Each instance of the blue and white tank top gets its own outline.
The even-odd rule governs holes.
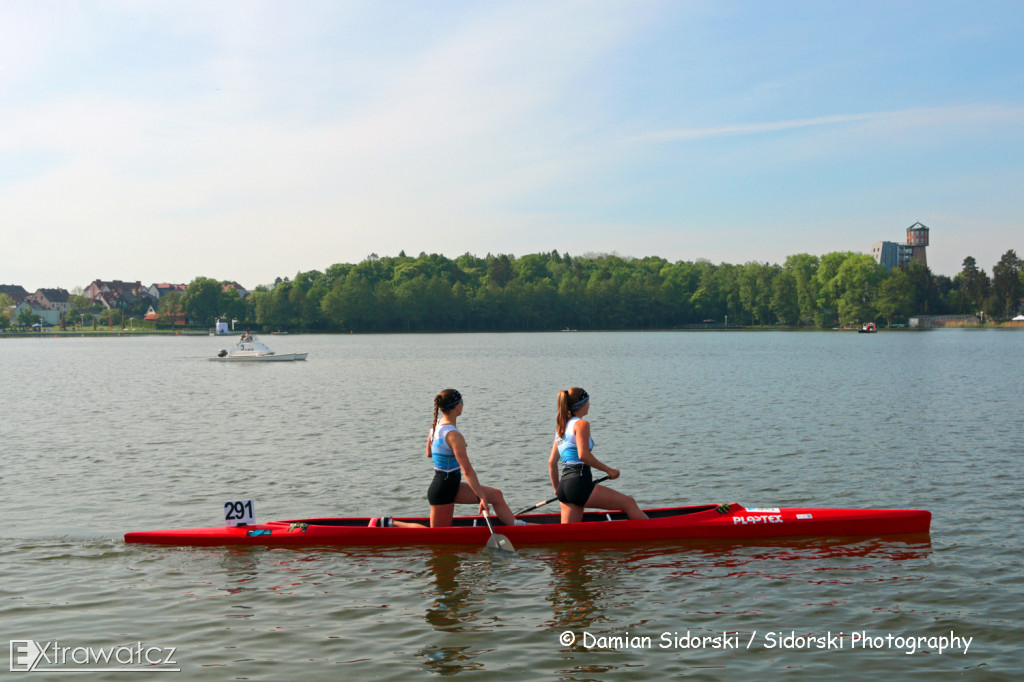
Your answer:
[[[431,451],[434,468],[443,472],[450,472],[458,470],[461,468],[455,456],[453,451],[446,441],[447,435],[452,431],[460,433],[456,427],[450,424],[438,424],[435,430],[430,433],[431,445]]]
[[[567,422],[564,434],[556,434],[556,442],[562,466],[579,466],[584,464],[579,456],[574,428],[574,424],[581,418],[573,417]],[[589,441],[590,450],[594,448],[594,442],[592,436]]]

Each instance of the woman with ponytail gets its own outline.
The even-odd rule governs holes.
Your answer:
[[[594,442],[590,435],[590,423],[583,418],[589,413],[589,395],[582,388],[574,387],[559,392],[557,405],[556,434],[549,460],[549,469],[551,480],[561,506],[561,522],[565,523],[581,521],[586,507],[610,510],[623,510],[630,519],[648,519],[632,497],[592,482],[591,467],[605,472],[610,480],[618,479],[620,471],[604,464],[593,455]]]
[[[433,459],[435,474],[428,491],[428,500],[430,504],[430,523],[431,527],[451,525],[455,504],[478,504],[482,513],[488,504],[492,505],[499,519],[506,525],[515,525],[516,521],[500,490],[496,488],[482,486],[467,456],[465,439],[456,427],[457,418],[462,414],[464,404],[461,394],[456,389],[444,389],[434,399],[434,417],[426,447],[426,456]]]

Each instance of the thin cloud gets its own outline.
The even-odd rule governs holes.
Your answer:
[[[846,114],[776,121],[721,125],[695,128],[681,128],[662,130],[626,137],[622,141],[626,143],[650,143],[681,142],[714,138],[756,135],[787,131],[857,123],[880,123],[895,127],[904,127],[910,125],[934,126],[939,125],[969,125],[1000,122],[1024,122],[1024,108],[993,105],[957,106],[929,108],[917,108],[895,111]]]

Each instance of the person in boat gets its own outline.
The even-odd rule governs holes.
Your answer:
[[[624,511],[629,519],[648,519],[647,515],[640,509],[634,498],[606,487],[593,483],[591,469],[595,468],[605,472],[611,481],[620,477],[620,471],[603,463],[593,455],[594,442],[591,437],[590,424],[584,417],[590,412],[590,398],[586,391],[578,386],[559,392],[557,406],[556,433],[548,463],[551,481],[561,506],[561,523],[577,522],[582,520],[585,507]]]
[[[441,391],[434,399],[434,417],[426,445],[426,456],[434,461],[434,477],[428,489],[427,495],[430,506],[430,527],[451,526],[455,504],[478,504],[481,514],[490,504],[502,523],[509,526],[524,523],[515,519],[500,489],[481,485],[467,455],[465,439],[456,426],[457,419],[462,413],[464,406],[463,398],[457,390],[449,388]],[[411,527],[422,524],[400,521],[387,517],[382,517],[381,524],[386,526]]]

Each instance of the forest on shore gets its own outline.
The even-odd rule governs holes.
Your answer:
[[[788,257],[782,265],[754,262],[737,265],[702,260],[670,262],[660,257],[632,258],[609,254],[568,255],[555,251],[518,257],[503,254],[480,257],[468,254],[452,259],[436,254],[384,257],[372,254],[358,264],[337,263],[323,271],[312,270],[259,287],[244,297],[225,281],[197,276],[184,291],[166,294],[157,302],[158,328],[212,327],[215,320],[228,320],[250,330],[325,332],[414,332],[670,329],[695,326],[764,327],[780,326],[829,328],[874,323],[885,326],[903,324],[914,315],[976,314],[988,321],[1006,321],[1019,313],[1024,290],[1024,269],[1015,251],[1009,249],[987,274],[970,255],[963,260],[962,270],[951,279],[915,262],[888,271],[864,253],[834,252],[820,256],[799,254]],[[89,310],[92,302],[77,294],[68,323],[124,327],[145,316],[150,304],[145,298],[112,310]]]
[[[572,256],[555,251],[521,256],[468,254],[452,259],[436,254],[384,257],[373,254],[357,264],[335,264],[323,271],[309,271],[259,287],[243,300],[216,280],[198,276],[183,294],[166,296],[160,302],[160,315],[186,314],[190,320],[209,326],[218,317],[265,330],[341,332],[416,332],[647,329],[670,329],[711,322],[740,326],[812,326],[825,328],[874,322],[886,325],[903,323],[912,315],[984,313],[991,320],[1009,319],[1018,313],[1024,287],[1021,259],[1010,249],[993,268],[991,278],[969,255],[955,277],[936,275],[918,262],[887,271],[866,253],[793,254],[782,265],[753,262],[740,265],[710,263],[706,260],[671,262],[659,257],[629,258],[605,254]]]

